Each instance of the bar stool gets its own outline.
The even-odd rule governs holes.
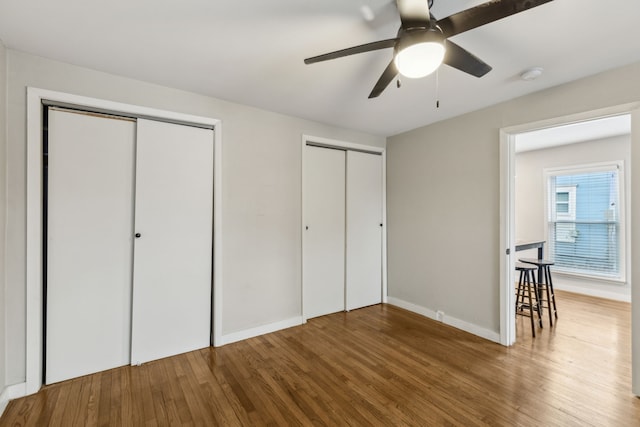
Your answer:
[[[541,304],[540,308],[547,308],[549,312],[549,316],[550,326],[553,326],[553,317],[558,318],[557,310],[553,285],[551,276],[550,267],[554,262],[549,260],[530,258],[522,258],[518,261],[528,264],[537,266],[538,272],[537,282],[534,276],[534,281],[536,288],[536,292],[540,297],[540,302],[545,301],[542,297],[542,291],[545,291],[546,295],[546,306]]]
[[[538,313],[538,320],[541,328],[542,326],[542,319],[540,305],[537,298],[537,293],[533,292],[536,296],[535,303],[532,297],[532,284],[533,283],[535,287],[534,272],[537,268],[536,266],[519,262],[515,262],[515,267],[516,271],[520,272],[517,292],[516,297],[516,314],[524,315],[524,309],[527,305],[529,309],[529,315],[531,323],[532,336],[535,337],[534,310]],[[525,300],[525,296],[528,300],[528,304]]]

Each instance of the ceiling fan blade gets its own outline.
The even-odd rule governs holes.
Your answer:
[[[394,61],[392,60],[386,68],[375,85],[373,89],[368,97],[369,99],[377,97],[382,93],[389,84],[396,76],[398,72]]]
[[[447,38],[498,20],[547,3],[554,0],[493,0],[460,12],[438,21],[438,25],[442,30]]]
[[[304,60],[305,65],[334,59],[356,54],[372,51],[393,47],[398,39],[394,38],[369,43],[344,49],[308,58]]]
[[[458,45],[447,39],[445,56],[443,62],[448,65],[459,70],[477,77],[482,77],[493,69],[483,61]]]
[[[429,28],[430,22],[429,4],[427,0],[396,0],[397,8],[399,12],[402,24],[402,28],[406,30],[413,28]]]

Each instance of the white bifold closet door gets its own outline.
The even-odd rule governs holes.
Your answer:
[[[135,215],[135,232],[141,236],[135,239],[131,364],[136,364],[205,347],[210,344],[211,316],[212,215],[213,209],[213,130],[138,119]]]
[[[210,344],[212,279],[213,130],[203,129],[139,119],[135,121],[94,114],[79,113],[49,109],[49,149],[47,221],[46,383],[52,383],[132,363],[136,364],[205,347]]]
[[[345,252],[345,151],[309,146],[305,146],[305,156],[303,202],[304,206],[303,273],[304,289],[303,293],[305,317],[310,318],[345,310],[344,280],[345,266],[344,262]]]
[[[133,220],[133,185],[135,150],[135,121],[49,109],[48,117],[49,135],[48,176],[47,254],[46,354],[46,383],[52,383],[128,364],[130,359],[131,295]]]
[[[346,182],[346,309],[350,310],[366,306],[382,303],[382,156],[374,154],[352,151],[347,151]]]

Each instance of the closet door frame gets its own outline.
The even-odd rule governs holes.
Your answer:
[[[214,129],[214,192],[213,257],[212,328],[212,342],[214,346],[222,345],[222,272],[221,268],[222,228],[222,158],[221,121],[217,119],[104,100],[37,88],[27,87],[27,159],[26,278],[26,370],[25,395],[36,393],[43,386],[43,339],[44,335],[43,320],[43,216],[43,184],[42,179],[43,117],[44,105],[55,105],[157,120]]]
[[[306,161],[305,148],[308,145],[346,150],[350,150],[376,154],[380,154],[382,158],[382,262],[382,303],[387,303],[387,228],[386,205],[386,150],[381,147],[377,147],[309,135],[302,135],[301,148],[302,163],[301,178],[301,191],[302,195],[301,202],[301,238],[300,245],[302,257],[304,257],[303,249],[305,242],[305,219],[306,217],[304,209],[305,196],[304,192],[305,186],[305,173],[304,175]],[[300,277],[300,281],[302,285],[300,303],[303,323],[307,322],[304,303],[305,285],[303,280],[304,274],[301,268]]]

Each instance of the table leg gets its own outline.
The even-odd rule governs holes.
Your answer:
[[[542,291],[541,287],[543,278],[545,277],[544,274],[543,267],[540,265],[538,265],[537,279],[535,282],[535,287],[537,299],[537,303],[540,311],[539,312],[542,317],[542,306],[540,302],[542,295]],[[542,260],[544,256],[544,243],[541,243],[537,250],[537,256],[538,260]]]

